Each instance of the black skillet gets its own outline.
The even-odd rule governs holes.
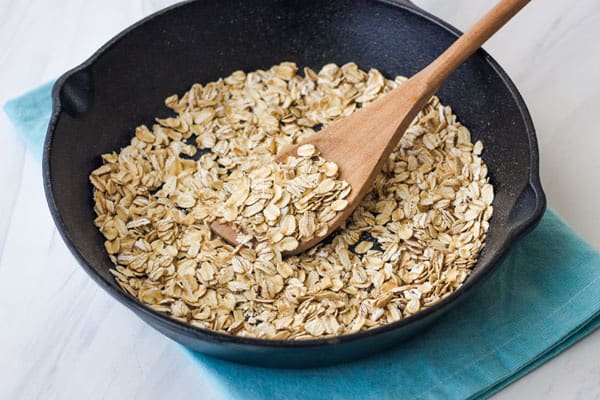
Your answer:
[[[190,326],[171,319],[142,305],[119,288],[108,271],[113,266],[104,251],[103,239],[93,224],[92,191],[87,174],[101,164],[99,156],[128,144],[136,125],[153,122],[154,117],[167,115],[163,102],[168,95],[185,92],[193,82],[208,82],[227,75],[235,70],[255,70],[288,60],[317,69],[329,62],[341,64],[355,60],[364,70],[374,66],[388,76],[411,75],[423,68],[451,44],[459,34],[457,30],[406,1],[357,0],[353,1],[309,0],[254,1],[228,0],[215,2],[198,0],[179,4],[154,14],[119,34],[85,62],[61,77],[53,89],[53,112],[44,149],[43,175],[48,203],[57,226],[67,245],[81,265],[96,282],[153,327],[189,348],[225,359],[264,366],[306,367],[330,364],[365,356],[387,348],[422,330],[460,301],[487,277],[517,238],[534,226],[545,210],[545,199],[538,176],[538,150],[532,121],[523,100],[508,76],[486,52],[479,50],[439,90],[441,101],[451,105],[462,122],[471,129],[474,140],[482,139],[485,145],[484,159],[495,188],[494,213],[485,247],[473,272],[459,290],[433,306],[401,321],[364,332],[332,338],[301,341],[278,341],[236,337]]]

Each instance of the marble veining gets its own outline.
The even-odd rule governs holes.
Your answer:
[[[4,114],[0,113],[0,179],[3,185],[0,200],[0,319],[0,399],[138,399],[171,398],[218,399],[219,395],[201,378],[197,368],[177,345],[149,327],[104,292],[78,267],[54,227],[44,199],[39,161],[25,149]],[[485,47],[511,75],[529,106],[538,132],[542,179],[551,206],[594,246],[600,249],[600,214],[596,211],[600,200],[600,158],[596,156],[600,141],[597,130],[600,123],[600,53],[597,40],[600,35],[600,2],[593,0],[570,2],[555,0],[535,0]],[[0,102],[53,78],[82,61],[115,34],[140,18],[174,2],[169,0],[61,0],[0,1],[0,49]],[[496,395],[496,399],[600,399],[600,332],[596,332],[553,360]],[[464,30],[495,1],[417,0],[417,4]]]

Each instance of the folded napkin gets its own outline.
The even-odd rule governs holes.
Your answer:
[[[558,354],[600,325],[600,256],[549,210],[536,229],[520,240],[511,250],[496,272],[461,303],[425,332],[389,351],[355,362],[331,367],[300,370],[269,369],[239,365],[191,352],[189,361],[197,364],[199,374],[203,374],[224,399],[441,399],[486,398]],[[51,105],[50,96],[51,84],[47,84],[7,103],[4,108],[16,129],[33,151],[40,154]]]

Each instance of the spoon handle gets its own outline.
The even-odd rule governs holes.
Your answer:
[[[505,24],[521,9],[531,0],[501,0],[487,13],[435,60],[431,64],[414,76],[415,80],[420,80],[427,88],[432,95],[449,76],[453,72],[462,64],[490,38],[495,33]]]

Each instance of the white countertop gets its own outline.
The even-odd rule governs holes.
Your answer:
[[[3,185],[0,207],[0,310],[0,399],[149,399],[216,398],[208,384],[200,380],[196,368],[175,344],[149,327],[102,291],[75,262],[54,227],[43,194],[40,165],[16,136],[5,115],[0,112],[0,180]],[[600,248],[600,214],[597,210],[600,199],[600,131],[600,2],[593,0],[571,2],[556,0],[535,0],[485,47],[509,73],[525,98],[534,119],[540,145],[542,180],[550,205],[596,248]],[[119,31],[144,16],[173,2],[169,0],[0,0],[0,103],[32,87],[52,79],[83,60]],[[497,399],[600,399],[600,332],[596,332],[551,361],[499,393]],[[494,0],[418,0],[418,4],[463,30],[493,4]]]

